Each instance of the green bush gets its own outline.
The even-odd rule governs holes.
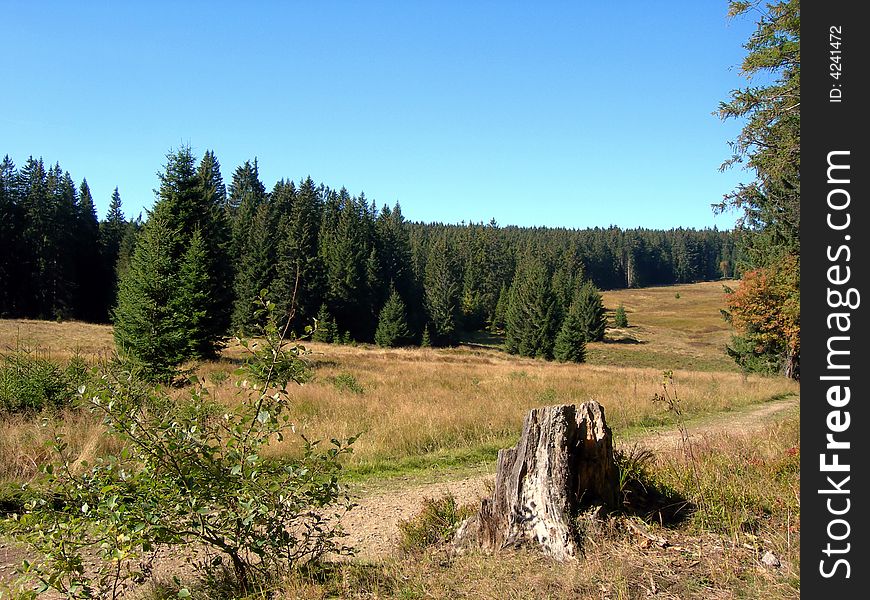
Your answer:
[[[614,319],[614,323],[615,327],[620,328],[625,328],[629,325],[624,305],[621,302],[615,310]]]
[[[292,461],[265,460],[264,451],[271,440],[280,440],[296,431],[289,419],[287,385],[307,377],[304,347],[284,340],[287,328],[279,329],[274,320],[274,305],[262,298],[268,318],[262,341],[243,345],[251,355],[239,374],[243,400],[230,411],[209,398],[207,390],[194,379],[189,398],[181,400],[169,396],[162,388],[146,388],[120,366],[110,369],[82,395],[82,403],[102,418],[106,433],[121,451],[90,464],[77,462],[62,437],[55,437],[54,462],[46,466],[34,489],[42,490],[10,525],[10,532],[43,560],[25,566],[25,573],[44,590],[52,589],[67,597],[118,597],[135,581],[149,572],[147,557],[162,547],[193,544],[205,550],[198,570],[210,577],[221,577],[236,584],[239,596],[250,593],[258,581],[328,553],[345,554],[351,550],[340,543],[338,517],[352,506],[338,479],[341,456],[349,452],[354,439],[332,441],[323,449],[320,442],[303,438],[303,456]],[[96,567],[85,567],[85,556],[96,561]]]
[[[445,543],[450,540],[462,522],[474,512],[474,507],[469,505],[463,506],[458,505],[455,498],[452,494],[448,493],[436,499],[424,498],[423,503],[423,508],[419,514],[409,520],[400,520],[398,527],[401,535],[400,542],[400,547],[407,552],[419,551],[432,546]]]
[[[343,372],[335,376],[327,378],[339,392],[347,391],[353,394],[362,395],[364,392],[364,388],[351,373]]]
[[[3,356],[0,365],[0,411],[11,412],[29,412],[58,407],[68,404],[73,400],[79,387],[87,382],[90,376],[88,366],[80,356],[73,356],[63,368],[54,362],[30,352],[18,351]]]

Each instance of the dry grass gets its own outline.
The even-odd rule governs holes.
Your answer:
[[[723,351],[731,336],[731,330],[719,311],[724,308],[724,284],[734,289],[740,282],[722,281],[603,292],[604,302],[611,314],[620,303],[624,303],[630,327],[622,329],[613,329],[608,332],[608,342],[589,345],[589,362],[627,366],[647,366],[666,369],[712,370],[738,372],[737,366]]]
[[[593,397],[607,408],[608,421],[617,433],[631,427],[669,423],[670,417],[661,405],[652,402],[653,395],[660,390],[662,375],[658,369],[564,364],[512,357],[490,350],[443,350],[421,349],[396,350],[310,345],[316,378],[293,392],[292,416],[303,433],[312,438],[346,437],[363,432],[355,447],[354,464],[428,454],[446,454],[461,449],[504,446],[518,435],[523,417],[531,407],[549,404],[582,402]],[[675,381],[688,414],[701,414],[734,409],[798,391],[795,383],[779,378],[746,377],[737,373],[675,371]],[[229,381],[214,386],[214,395],[226,402],[236,390]],[[279,454],[289,450],[290,441],[273,449]],[[361,393],[348,388],[347,382],[355,382]],[[204,367],[207,381],[212,364]]]
[[[49,321],[42,321],[19,319],[0,320],[0,353],[24,349],[38,352],[42,356],[55,360],[64,361],[75,355],[79,355],[92,362],[101,356],[111,355],[114,350],[114,344],[111,326],[72,321],[60,323]]]
[[[389,470],[401,461],[413,458],[417,464],[442,465],[493,459],[496,449],[513,443],[526,412],[534,406],[584,401],[593,397],[606,407],[609,422],[619,436],[630,428],[669,423],[670,416],[650,398],[660,390],[662,368],[675,368],[675,381],[687,412],[694,415],[731,410],[799,391],[796,383],[779,378],[768,378],[738,374],[722,351],[728,332],[718,312],[723,300],[721,283],[702,283],[689,285],[605,293],[608,308],[623,302],[628,312],[630,328],[609,331],[608,338],[632,336],[642,343],[634,344],[608,342],[590,345],[591,363],[581,365],[556,363],[510,356],[493,349],[464,346],[452,349],[389,349],[309,343],[314,380],[292,391],[292,415],[300,431],[310,438],[348,437],[362,432],[350,465],[361,473]],[[72,322],[61,323],[0,320],[0,349],[28,344],[59,358],[77,352],[94,357],[112,350],[111,327]],[[200,365],[197,372],[218,400],[230,406],[239,401],[231,374],[243,355],[239,345],[230,345],[221,360]],[[29,445],[7,444],[0,448],[0,461],[18,464],[15,448]],[[271,449],[277,456],[295,453],[298,441],[288,441]],[[14,421],[3,425],[7,438],[16,439],[15,429],[28,425]],[[88,441],[83,439],[73,448],[85,447]],[[695,362],[692,370],[677,368]],[[86,436],[87,427],[75,435]]]
[[[750,598],[791,599],[800,597],[799,573],[800,505],[796,491],[799,486],[799,415],[795,411],[765,430],[746,435],[718,435],[705,439],[694,449],[705,474],[705,496],[713,492],[714,506],[726,506],[736,515],[763,515],[750,529],[723,522],[719,530],[698,529],[699,517],[674,528],[648,524],[650,537],[638,536],[637,529],[627,526],[632,517],[619,516],[602,520],[583,519],[583,555],[578,562],[557,563],[529,551],[503,552],[493,556],[474,552],[456,557],[443,545],[422,554],[396,555],[381,562],[329,564],[320,571],[295,575],[278,588],[277,598],[321,599],[334,597],[353,598],[450,599],[454,598],[507,599],[638,599],[651,597],[669,599],[717,599]],[[692,502],[700,502],[693,485],[685,485],[691,470],[681,449],[660,452],[650,474],[657,480],[673,485]],[[769,550],[783,563],[778,567],[765,567],[760,559]],[[665,544],[652,543],[650,538],[665,540]]]

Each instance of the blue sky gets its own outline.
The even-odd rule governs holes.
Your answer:
[[[299,180],[303,176],[391,205],[399,200],[409,220],[455,222],[496,220],[501,224],[563,226],[732,227],[735,213],[714,217],[710,207],[749,173],[718,171],[741,124],[722,122],[711,114],[732,89],[746,84],[739,74],[743,43],[755,26],[749,19],[728,20],[725,0],[683,0],[664,3],[641,0],[621,2],[184,2],[1,2],[0,69],[0,151],[21,165],[31,154],[59,164],[77,179],[88,178],[101,218],[117,184],[128,217],[153,204],[158,173],[170,149],[189,143],[197,156],[212,148],[220,161],[226,183],[242,161],[257,157],[267,190],[280,178]]]

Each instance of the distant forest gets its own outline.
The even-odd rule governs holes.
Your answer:
[[[461,331],[502,330],[508,297],[517,273],[541,273],[540,285],[552,296],[557,312],[565,314],[580,283],[590,281],[601,290],[738,277],[737,233],[712,229],[621,229],[616,227],[585,229],[501,226],[495,222],[460,224],[407,222],[398,206],[378,208],[374,201],[306,179],[278,182],[269,193],[260,179],[256,159],[237,167],[226,187],[215,155],[209,151],[198,161],[187,147],[169,153],[149,221],[160,220],[179,261],[196,234],[214,326],[228,334],[251,329],[251,307],[263,287],[285,311],[292,305],[299,323],[328,322],[336,339],[370,341],[375,337],[379,316],[392,295],[400,299],[407,318],[408,343],[417,343],[431,333],[433,343],[453,343]],[[32,157],[18,169],[7,155],[0,166],[0,317],[112,322],[120,286],[147,223],[125,217],[117,187],[105,218],[99,221],[86,179],[77,185],[68,172]]]

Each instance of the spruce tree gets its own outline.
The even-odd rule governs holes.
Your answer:
[[[113,285],[113,275],[102,260],[101,253],[99,224],[92,196],[87,181],[83,179],[79,192],[75,221],[76,226],[72,242],[73,263],[76,282],[74,315],[79,319],[91,322],[106,322],[108,318],[108,307],[105,303],[107,292]]]
[[[505,349],[510,353],[551,359],[558,326],[558,313],[555,297],[550,286],[551,278],[548,267],[542,258],[535,251],[528,251],[519,263],[510,292],[505,325],[506,332]]]
[[[457,269],[453,255],[453,250],[449,245],[446,236],[441,235],[431,244],[426,262],[424,285],[427,312],[433,329],[429,331],[433,338],[432,342],[437,345],[451,345],[456,341],[459,311],[459,294],[460,290]]]
[[[317,325],[312,337],[312,341],[327,343],[338,342],[339,340],[334,319],[331,316],[326,305],[322,304],[316,316]]]
[[[324,283],[322,263],[318,254],[321,211],[321,199],[313,180],[309,177],[296,189],[293,183],[285,184],[279,181],[272,193],[272,200],[280,214],[279,228],[280,236],[276,251],[275,281],[272,287],[275,301],[285,315],[289,313],[292,307],[299,322],[309,324],[317,309],[322,304]]]
[[[586,338],[576,305],[572,305],[569,309],[563,322],[560,331],[556,338],[554,348],[554,358],[562,362],[584,362],[586,355]]]
[[[578,289],[574,302],[577,306],[577,313],[587,341],[599,341],[603,339],[606,327],[606,312],[600,292],[591,281],[585,281]]]
[[[116,304],[117,300],[118,278],[117,267],[123,241],[129,229],[130,225],[125,218],[122,208],[122,201],[117,187],[115,187],[110,202],[106,217],[100,224],[101,268],[108,274],[109,280],[103,291],[102,306],[109,315]]]
[[[186,358],[187,342],[176,298],[178,283],[177,264],[172,259],[172,249],[176,244],[177,234],[161,220],[152,218],[145,226],[133,253],[129,267],[119,283],[118,305],[114,312],[114,335],[118,351],[140,369],[143,376],[149,380],[165,382],[171,380],[177,367]]]
[[[273,220],[270,207],[266,202],[259,206],[247,231],[247,236],[242,247],[242,253],[239,258],[234,284],[235,300],[232,322],[234,330],[243,334],[253,332],[257,324],[253,312],[261,291],[270,287],[274,276],[275,258],[275,241]]]
[[[390,296],[380,312],[377,328],[375,334],[375,341],[379,346],[388,347],[402,346],[408,343],[411,335],[407,325],[406,307],[397,291],[393,287]]]
[[[615,311],[614,318],[614,322],[615,326],[619,328],[624,328],[629,326],[627,316],[624,305],[620,302],[618,306]]]
[[[173,303],[179,317],[185,343],[185,357],[200,359],[212,358],[218,355],[222,344],[222,338],[214,335],[210,321],[213,301],[210,292],[211,277],[209,271],[209,259],[205,242],[199,230],[196,230],[191,238],[190,244],[180,263],[178,287]]]

